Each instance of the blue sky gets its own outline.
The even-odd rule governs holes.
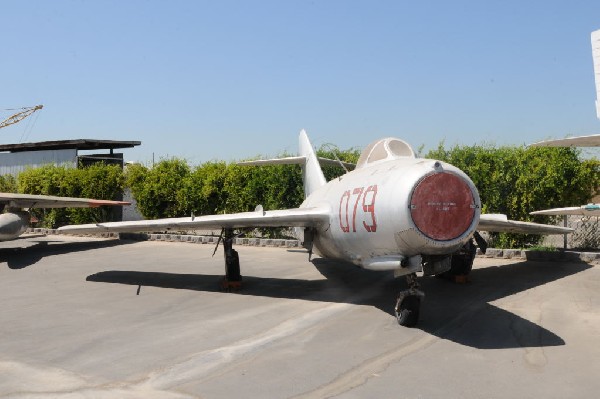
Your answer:
[[[10,108],[44,104],[44,109],[28,119],[0,131],[4,143],[85,138],[142,141],[141,147],[124,151],[127,160],[147,162],[177,155],[195,164],[214,159],[229,160],[297,151],[297,133],[304,127],[316,146],[331,142],[343,148],[362,147],[379,137],[394,136],[405,139],[414,147],[435,148],[442,139],[448,145],[478,143],[521,145],[548,138],[600,133],[600,121],[596,118],[594,76],[589,33],[600,28],[600,1],[218,1],[55,1],[1,1],[3,50],[0,59],[0,118],[11,115]]]

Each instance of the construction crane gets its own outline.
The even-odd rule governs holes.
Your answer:
[[[42,109],[44,105],[37,105],[33,107],[24,107],[20,109],[20,111],[0,122],[0,129],[5,127],[19,122],[25,118],[29,116],[36,111]]]

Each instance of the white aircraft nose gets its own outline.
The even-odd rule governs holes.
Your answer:
[[[412,192],[410,202],[410,214],[416,228],[423,234],[429,238],[438,241],[449,241],[459,238],[473,225],[473,221],[476,216],[476,195],[473,191],[474,187],[462,177],[452,172],[443,171],[427,175],[417,183]]]

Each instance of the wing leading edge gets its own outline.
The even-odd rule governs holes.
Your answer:
[[[572,207],[556,208],[532,212],[529,214],[536,215],[569,215],[592,216],[600,216],[600,204],[589,204],[585,205]]]
[[[330,210],[325,207],[312,207],[310,208],[297,208],[282,210],[264,211],[260,209],[250,212],[192,217],[172,218],[124,222],[111,222],[94,224],[63,226],[58,229],[61,233],[74,234],[83,234],[105,232],[145,232],[171,230],[180,231],[200,229],[242,228],[251,227],[314,227],[329,224]]]
[[[130,202],[120,201],[101,200],[84,198],[65,197],[42,195],[37,195],[10,193],[0,193],[0,204],[13,208],[78,208],[97,207],[110,205],[121,206],[130,204]]]
[[[509,220],[506,215],[500,214],[482,214],[480,217],[478,229],[480,230],[494,232],[505,232],[527,234],[565,234],[573,232],[574,230],[570,228],[520,221]]]
[[[548,140],[534,143],[529,146],[536,147],[544,147],[542,146],[551,147],[596,147],[600,146],[600,133],[595,135],[583,136],[571,137],[560,139]]]
[[[259,210],[251,212],[193,217],[172,218],[124,222],[109,222],[96,224],[74,225],[59,227],[59,231],[68,234],[86,234],[106,232],[145,232],[169,230],[181,231],[199,229],[243,228],[262,227],[314,227],[330,223],[330,210],[326,207],[312,207],[310,208],[296,208],[283,210],[265,211]],[[481,214],[478,229],[483,231],[520,233],[529,234],[560,234],[571,233],[573,229],[563,227],[526,222],[508,220],[506,215],[492,214]]]

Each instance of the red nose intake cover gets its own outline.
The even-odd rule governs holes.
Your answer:
[[[419,230],[431,239],[445,241],[454,239],[460,236],[468,229],[472,222],[475,214],[475,205],[472,190],[464,179],[454,174],[446,172],[431,174],[420,181],[414,190],[411,199],[411,215],[414,223]]]

